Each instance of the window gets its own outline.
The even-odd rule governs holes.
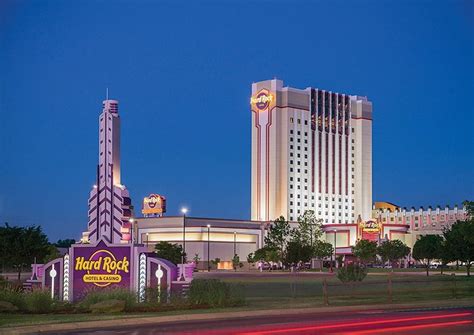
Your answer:
[[[306,132],[303,134],[306,136],[309,134]]]
[[[297,156],[299,159],[301,155],[298,153]]]
[[[290,205],[293,205],[293,203],[294,202],[290,201]]]
[[[293,209],[290,209],[290,213],[293,213]]]
[[[295,132],[292,130],[290,130],[290,134],[293,134]]]
[[[297,206],[300,206],[300,202],[297,202]]]
[[[297,181],[300,182],[300,178],[297,178]]]
[[[290,145],[290,149],[293,149],[294,148],[293,145]]]
[[[293,152],[290,152],[290,157],[293,157]]]
[[[293,160],[290,160],[290,164],[293,164]]]
[[[305,194],[304,199],[307,199],[307,195],[306,196]]]
[[[293,181],[293,177],[290,177],[290,181]]]
[[[293,198],[293,194],[290,194],[290,198]]]
[[[298,200],[300,198],[300,194],[298,194],[297,196]]]
[[[294,121],[293,117],[290,117],[290,123],[294,123]]]
[[[308,121],[306,119],[304,122],[305,125],[308,125]]]
[[[297,135],[301,135],[301,131],[297,131]]]
[[[301,124],[301,119],[297,119],[297,123],[300,124]]]
[[[352,139],[352,143],[355,143],[355,141],[356,140]]]

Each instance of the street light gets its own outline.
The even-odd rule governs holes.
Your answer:
[[[131,242],[132,246],[134,243],[134,231],[133,227],[134,223],[134,219],[132,218],[131,218],[128,220],[130,224],[130,228]]]
[[[211,225],[209,224],[207,224],[208,234],[208,243],[207,258],[208,272],[210,272],[210,267],[211,269],[210,264],[210,231]]]
[[[149,242],[149,234],[147,231],[146,236],[146,244],[147,250],[148,252]]]
[[[337,269],[336,253],[336,244],[337,230],[334,230],[334,256],[335,266]]]
[[[188,209],[184,207],[180,209],[183,215],[183,241],[182,245],[183,247],[181,261],[182,268],[181,271],[181,275],[180,280],[183,281],[185,280],[184,273],[184,260],[186,247],[185,242],[185,236],[186,218],[186,214],[188,211]]]
[[[234,258],[236,254],[236,231],[233,232],[234,236],[234,246],[233,244],[234,248]]]

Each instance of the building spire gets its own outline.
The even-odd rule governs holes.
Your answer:
[[[109,94],[109,90],[107,86],[106,91],[106,100],[108,100]]]

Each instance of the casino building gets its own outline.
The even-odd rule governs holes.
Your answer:
[[[338,93],[316,88],[297,89],[283,86],[283,81],[275,79],[254,83],[252,87],[251,107],[252,115],[252,165],[251,216],[252,220],[268,221],[283,216],[293,222],[307,210],[311,209],[327,224],[348,224],[356,221],[359,217],[365,220],[370,219],[372,204],[372,103],[365,97]]]
[[[232,257],[237,254],[244,263],[248,254],[264,246],[264,237],[273,220],[281,216],[287,218],[293,227],[297,227],[297,218],[307,210],[313,210],[318,218],[323,220],[324,240],[334,245],[337,255],[351,255],[351,248],[360,238],[380,241],[387,239],[400,239],[412,248],[417,236],[424,234],[441,234],[443,228],[460,219],[464,219],[466,214],[464,208],[404,209],[387,202],[372,203],[372,103],[365,97],[343,94],[315,88],[297,89],[283,86],[282,80],[273,79],[252,84],[252,94],[250,99],[252,128],[251,193],[251,220],[240,220],[186,216],[166,216],[166,198],[158,194],[151,194],[143,200],[142,217],[133,214],[129,193],[120,179],[120,120],[117,101],[105,99],[99,121],[99,160],[96,183],[90,193],[88,212],[88,230],[83,233],[82,243],[95,243],[99,241],[115,244],[143,245],[151,251],[157,242],[166,241],[183,245],[189,260],[197,256],[207,268],[207,260],[220,258],[220,268],[229,268]]]

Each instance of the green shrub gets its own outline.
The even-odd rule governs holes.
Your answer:
[[[6,301],[11,303],[17,307],[21,310],[26,310],[26,306],[24,298],[24,296],[19,288],[11,285],[6,285],[0,289],[0,301]]]
[[[45,290],[33,290],[32,292],[28,292],[24,293],[24,298],[27,311],[33,313],[48,313],[52,311],[54,302],[49,291]]]
[[[83,300],[79,303],[79,307],[85,309],[89,309],[90,306],[96,303],[108,300],[121,300],[125,302],[125,310],[127,311],[131,309],[136,303],[137,299],[137,295],[126,289],[116,288],[111,289],[103,289],[93,290],[87,293]]]
[[[361,265],[355,264],[355,265],[351,263],[345,267],[343,267],[339,268],[337,272],[337,276],[340,281],[344,283],[353,283],[357,281],[361,281],[365,278],[367,274],[367,269],[364,267],[359,266]]]
[[[214,307],[235,306],[243,304],[245,300],[240,286],[228,284],[217,279],[194,279],[191,283],[188,295],[189,301],[193,305]]]

